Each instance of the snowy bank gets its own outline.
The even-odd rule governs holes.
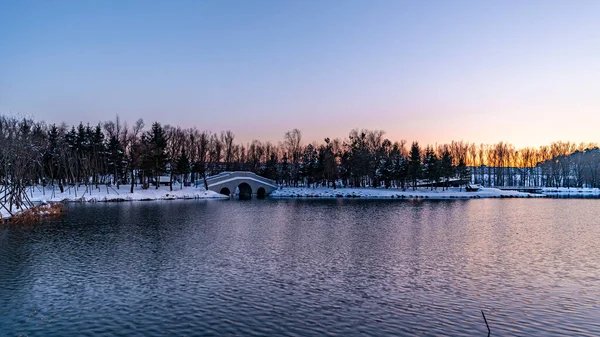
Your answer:
[[[544,197],[544,195],[519,192],[515,191],[505,191],[494,188],[483,188],[476,192],[466,192],[464,188],[462,190],[458,188],[450,188],[444,191],[440,188],[432,190],[422,188],[415,191],[408,189],[404,191],[400,189],[368,188],[341,188],[335,189],[331,188],[320,187],[316,188],[284,188],[277,190],[270,195],[274,198],[293,198],[297,197],[304,198],[366,198],[375,199],[379,198],[386,199],[400,198],[409,199],[463,199],[486,198],[525,198]]]
[[[162,186],[157,189],[153,187],[146,189],[139,187],[134,188],[134,192],[130,194],[130,186],[123,185],[119,190],[114,187],[101,186],[98,188],[90,188],[88,189],[84,186],[76,188],[73,186],[61,193],[57,187],[54,188],[54,194],[51,187],[44,190],[38,187],[28,188],[27,192],[32,202],[54,202],[58,201],[67,202],[100,202],[123,201],[138,201],[161,200],[188,199],[220,199],[228,197],[212,191],[207,191],[203,188],[174,186],[171,192],[167,186]]]
[[[135,187],[133,193],[130,193],[130,185],[122,185],[120,189],[100,185],[99,188],[81,186],[77,188],[73,186],[66,188],[62,194],[57,186],[44,188],[37,186],[26,188],[27,194],[31,201],[35,204],[57,202],[102,202],[135,201],[167,200],[184,199],[226,199],[229,197],[212,191],[207,191],[202,187],[185,187],[173,186],[173,191],[170,191],[168,186],[162,186],[157,189],[153,187],[146,189],[139,187]],[[6,219],[10,217],[8,211],[0,208],[0,214],[1,218]],[[14,211],[13,215],[19,214],[22,211]]]
[[[542,194],[553,197],[589,197],[600,196],[600,188],[570,188],[562,187],[560,188],[543,188],[541,192]]]
[[[544,194],[535,194],[512,191],[505,191],[493,188],[483,188],[476,192],[467,192],[463,189],[455,188],[431,190],[422,188],[415,191],[408,189],[404,191],[400,189],[368,188],[339,188],[337,189],[321,187],[317,188],[284,188],[274,191],[270,197],[275,198],[343,198],[392,199],[396,198],[405,199],[464,199],[487,198],[528,198],[550,196],[554,193],[567,193],[595,195],[600,195],[599,189],[586,189],[581,192],[576,192],[582,189],[573,189],[562,191],[562,189],[550,189],[544,190]],[[157,189],[152,187],[144,190],[140,187],[136,187],[133,193],[129,193],[129,186],[122,185],[120,189],[113,187],[100,186],[100,188],[73,187],[67,188],[62,194],[57,187],[45,187],[27,187],[27,194],[34,204],[52,202],[99,202],[167,200],[182,199],[225,199],[229,197],[212,191],[207,191],[202,187],[174,187],[172,192],[168,187],[162,186]],[[8,211],[0,208],[0,216],[5,219],[9,217]]]

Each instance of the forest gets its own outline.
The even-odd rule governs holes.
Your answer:
[[[234,133],[229,130],[218,132],[153,123],[147,126],[141,118],[131,126],[117,118],[95,125],[81,123],[77,125],[51,124],[27,118],[0,116],[0,186],[18,190],[32,185],[55,186],[62,191],[67,186],[80,185],[105,185],[120,188],[124,186],[133,192],[134,186],[139,185],[143,188],[157,188],[159,182],[189,186],[203,184],[206,177],[223,171],[242,170],[250,171],[274,180],[282,186],[376,187],[412,189],[423,186],[443,188],[451,183],[477,182],[490,186],[599,187],[600,151],[595,143],[554,142],[546,146],[517,149],[510,143],[478,144],[461,141],[423,146],[415,142],[388,140],[382,130],[351,130],[345,139],[325,139],[320,142],[309,142],[305,144],[300,130],[294,129],[284,133],[281,141],[276,143],[254,140],[246,144],[236,143]]]

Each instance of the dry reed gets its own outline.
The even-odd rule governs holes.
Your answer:
[[[15,215],[11,218],[7,219],[2,219],[2,224],[8,224],[6,223],[17,224],[32,224],[37,223],[40,219],[54,216],[58,216],[62,213],[63,209],[63,203],[49,203],[47,204],[37,205],[30,208],[22,212]]]

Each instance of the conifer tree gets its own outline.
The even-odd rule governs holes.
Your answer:
[[[424,175],[429,181],[432,191],[434,186],[437,188],[441,174],[441,162],[433,150],[432,146],[427,146],[425,152],[425,156],[423,166],[424,171]]]
[[[412,143],[410,152],[409,156],[408,169],[408,174],[411,180],[413,190],[416,190],[417,180],[421,178],[422,171],[421,160],[421,155],[419,145],[416,141]]]
[[[447,190],[448,186],[448,183],[451,177],[455,176],[455,171],[453,166],[452,165],[453,158],[448,148],[449,147],[445,147],[443,153],[442,152],[441,165],[441,174],[445,181],[444,185]]]
[[[458,176],[461,181],[461,187],[462,185],[462,183],[470,178],[470,173],[463,159],[461,158],[460,157],[459,162],[457,168],[456,168]],[[461,188],[462,191],[462,187]]]

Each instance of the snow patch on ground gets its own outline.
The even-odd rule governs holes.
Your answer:
[[[414,199],[462,199],[485,198],[501,198],[506,197],[523,198],[544,197],[544,195],[519,192],[515,191],[505,191],[494,188],[483,188],[476,192],[466,192],[465,189],[452,188],[442,191],[440,187],[438,190],[418,189],[415,191],[408,189],[404,191],[400,189],[368,188],[341,188],[335,189],[331,188],[319,187],[317,188],[284,188],[274,191],[270,196],[276,198],[291,198],[295,197],[306,198],[370,198],[374,199],[378,198],[389,199],[397,198]]]

